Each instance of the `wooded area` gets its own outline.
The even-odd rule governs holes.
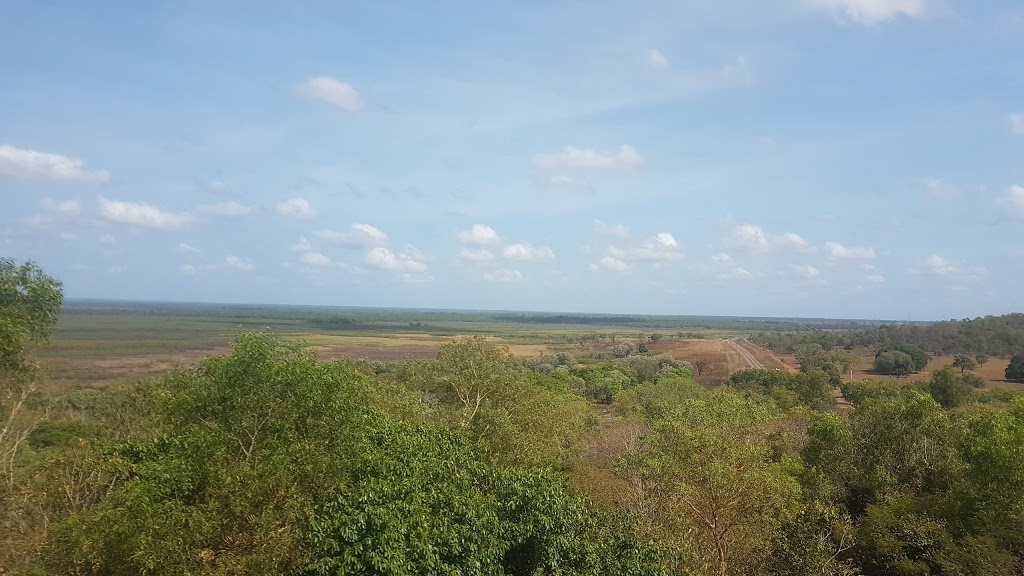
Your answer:
[[[386,362],[318,359],[311,350],[262,330],[238,332],[229,351],[150,379],[104,390],[83,388],[46,396],[31,388],[40,370],[32,351],[45,342],[60,305],[60,286],[37,269],[6,262],[0,293],[4,363],[0,565],[14,574],[127,574],[634,574],[804,575],[819,574],[1015,574],[1024,571],[1024,396],[1008,390],[976,390],[967,375],[952,368],[936,371],[928,382],[847,382],[841,388],[852,409],[837,410],[835,368],[809,361],[800,374],[744,369],[711,391],[695,383],[690,362],[635,352],[622,358],[586,359],[567,354],[523,359],[479,336],[454,338],[433,359]]]

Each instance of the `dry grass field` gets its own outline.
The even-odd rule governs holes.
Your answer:
[[[1010,361],[1010,357],[991,357],[983,366],[971,371],[976,375],[986,381],[988,387],[1024,388],[1021,384],[1005,381],[1004,372]],[[873,370],[874,356],[874,351],[863,349],[851,352],[858,357],[858,361],[854,368],[852,378],[849,373],[843,374],[843,381],[867,379],[891,379],[892,376],[878,374]],[[952,364],[954,356],[937,356],[932,358],[925,370],[919,373],[908,375],[906,381],[925,381],[930,379],[932,372]],[[796,368],[799,364],[792,354],[780,355],[780,359],[788,365]]]

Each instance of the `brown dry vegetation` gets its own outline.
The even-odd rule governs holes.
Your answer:
[[[1005,381],[1005,371],[1010,361],[1010,357],[990,357],[983,366],[971,371],[972,373],[986,381],[988,387],[1020,387],[1020,385]],[[890,380],[893,376],[877,374],[874,370],[874,350],[859,349],[850,352],[858,357],[859,361],[854,369],[852,379],[849,373],[842,374],[844,381],[867,379],[879,379]],[[921,372],[907,376],[906,381],[926,381],[930,379],[933,372],[952,364],[954,360],[954,356],[933,356],[926,369]],[[793,354],[783,354],[779,356],[782,361],[793,367],[800,366]]]

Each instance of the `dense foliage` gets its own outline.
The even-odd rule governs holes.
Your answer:
[[[1017,354],[1024,350],[1024,314],[1016,313],[1003,316],[989,316],[975,319],[953,320],[929,324],[887,325],[861,330],[851,330],[768,332],[757,334],[750,340],[777,351],[792,353],[809,344],[816,344],[827,350],[835,348],[868,348],[876,350],[895,349],[905,345],[911,345],[935,355],[963,354],[1001,356]]]
[[[311,350],[264,332],[241,332],[227,355],[211,356],[161,377],[111,390],[76,389],[25,408],[38,417],[9,468],[9,481],[0,491],[0,566],[14,573],[115,575],[128,574],[620,575],[815,575],[1024,574],[1024,396],[1007,390],[981,391],[970,374],[951,367],[935,371],[927,381],[854,381],[841,384],[851,409],[836,410],[837,374],[823,347],[803,349],[799,375],[764,369],[739,371],[714,391],[700,387],[685,362],[639,354],[598,362],[581,362],[566,353],[520,360],[481,337],[455,338],[434,359],[393,362],[320,361]]]

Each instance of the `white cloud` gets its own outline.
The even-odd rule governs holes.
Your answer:
[[[295,243],[289,246],[289,250],[293,252],[303,253],[307,252],[311,252],[313,249],[311,245],[308,240],[304,236],[300,236],[299,240]]]
[[[233,255],[230,255],[225,258],[225,263],[228,267],[243,271],[252,271],[255,267],[252,261],[246,260]]]
[[[492,272],[483,273],[483,279],[489,282],[500,283],[509,283],[520,282],[523,280],[523,276],[520,271],[511,269],[499,269]]]
[[[73,241],[78,239],[76,234],[69,232],[65,231],[59,233],[60,240],[65,241]]]
[[[495,230],[489,226],[481,224],[474,224],[470,230],[460,231],[457,236],[459,241],[465,244],[486,245],[497,243],[500,239]]]
[[[513,244],[505,247],[503,251],[504,258],[512,260],[543,262],[549,262],[555,260],[555,253],[550,247],[544,246],[534,246],[531,244]]]
[[[103,234],[99,239],[99,243],[106,245],[113,245],[117,243],[116,239],[113,235],[109,234]]]
[[[159,230],[171,230],[181,228],[190,221],[190,214],[182,212],[167,212],[150,205],[142,203],[113,201],[100,198],[101,209],[103,218],[111,222]]]
[[[724,265],[733,263],[734,261],[732,257],[725,252],[712,256],[712,259],[715,263]]]
[[[655,236],[654,240],[654,244],[662,246],[668,248],[674,248],[678,247],[678,243],[672,234],[665,232],[660,232]]]
[[[60,202],[56,202],[48,198],[46,198],[41,201],[40,206],[44,211],[64,216],[78,216],[81,212],[81,205],[75,200]]]
[[[803,252],[812,252],[815,250],[807,241],[797,234],[792,232],[788,232],[775,239],[776,244],[783,248]]]
[[[177,249],[179,254],[184,255],[188,255],[199,254],[201,251],[197,248],[185,243],[180,243]]]
[[[630,229],[624,225],[620,224],[611,225],[605,223],[600,220],[594,220],[593,225],[593,229],[596,234],[622,239],[628,239],[631,235]]]
[[[626,145],[621,145],[617,151],[604,152],[588,148],[582,149],[568,146],[563,152],[544,154],[535,154],[532,160],[535,167],[542,170],[586,169],[631,170],[642,164],[643,160],[633,147]]]
[[[753,274],[741,267],[735,267],[727,277],[728,278],[744,280],[748,280],[753,278]]]
[[[590,270],[595,271],[601,269],[622,273],[626,273],[630,271],[631,267],[623,261],[612,256],[606,256],[596,265],[591,265]]]
[[[918,267],[908,270],[912,273],[932,275],[940,277],[963,279],[978,279],[988,273],[985,268],[977,267],[973,268],[969,267],[962,261],[955,261],[944,258],[936,254],[933,254],[925,259]]]
[[[41,152],[35,150],[18,148],[8,145],[0,145],[0,177],[8,177],[17,179],[74,182],[93,182],[104,183],[110,181],[110,174],[102,170],[86,170],[83,161],[61,155]]]
[[[188,276],[192,276],[198,274],[198,269],[196,266],[189,264],[184,265],[180,266],[181,273]]]
[[[233,201],[226,201],[210,204],[201,204],[196,207],[196,212],[205,216],[222,217],[238,217],[247,215],[252,212],[252,208]]]
[[[814,279],[819,278],[821,274],[820,270],[810,265],[804,265],[802,266],[796,266],[795,269],[797,275],[804,278],[809,279]]]
[[[831,257],[837,259],[874,259],[876,256],[874,248],[870,247],[848,247],[836,242],[828,241],[825,245],[826,250]]]
[[[319,76],[311,79],[298,87],[299,92],[306,97],[323,102],[342,109],[348,112],[358,112],[364,110],[366,106],[360,95],[351,85],[328,76]]]
[[[490,261],[494,259],[494,255],[491,251],[484,249],[472,249],[466,248],[461,250],[459,255],[460,259],[470,262],[481,263]]]
[[[371,250],[368,254],[366,260],[369,265],[376,268],[393,271],[406,272],[420,272],[426,270],[426,265],[410,256],[402,253],[395,253],[383,247],[378,247]]]
[[[351,226],[353,230],[359,232],[376,241],[382,242],[388,240],[388,235],[372,225],[356,223]]]
[[[652,48],[645,52],[643,59],[645,67],[653,71],[662,71],[670,68],[670,64],[667,58],[660,50]]]
[[[689,92],[703,92],[750,86],[753,82],[753,77],[747,65],[745,58],[739,57],[732,62],[710,71],[694,72],[683,72],[674,77],[675,81],[682,90]]]
[[[1015,134],[1024,135],[1024,114],[1018,113],[1013,113],[1009,115],[1009,122],[1011,131]]]
[[[1024,219],[1024,186],[1014,185],[1008,189],[1004,196],[997,199],[996,203],[1012,217],[1018,219]]]
[[[864,280],[870,283],[883,283],[886,281],[885,277],[881,274],[874,273],[872,274],[867,274],[864,276]]]
[[[342,232],[331,230],[320,230],[313,233],[314,237],[331,243],[355,247],[366,247],[388,241],[388,235],[376,227],[366,224],[351,224],[351,232]]]
[[[933,199],[943,201],[949,201],[959,199],[962,195],[961,190],[956,186],[942,180],[933,178],[926,181],[926,191]]]
[[[278,214],[284,217],[298,219],[312,219],[317,215],[310,205],[308,201],[302,198],[293,198],[277,204],[276,210]]]
[[[900,16],[915,18],[921,18],[927,16],[935,11],[937,7],[935,0],[809,0],[809,5],[812,9],[834,11],[843,13],[848,19],[861,24],[872,25]]]
[[[323,254],[315,252],[307,252],[302,254],[300,261],[303,264],[311,266],[329,266],[331,263],[331,259],[327,256]]]
[[[767,248],[769,244],[767,239],[761,227],[753,224],[744,224],[736,227],[733,232],[732,239],[733,244],[742,249],[759,251]]]

